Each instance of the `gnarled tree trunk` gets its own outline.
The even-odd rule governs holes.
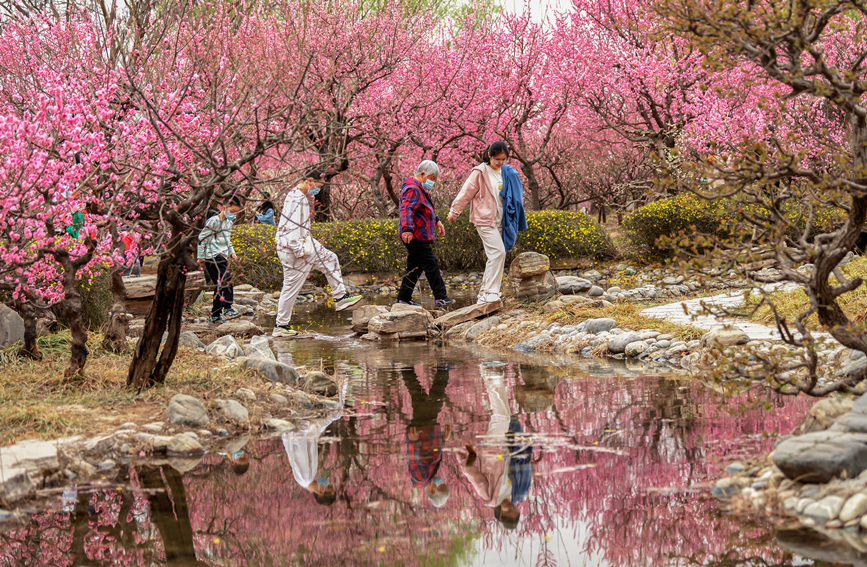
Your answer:
[[[105,331],[102,347],[106,350],[115,353],[123,353],[128,349],[127,340],[128,323],[126,313],[126,291],[122,277],[122,268],[117,268],[112,271],[110,283],[113,301]]]
[[[24,301],[16,300],[13,306],[17,313],[22,317],[24,324],[24,343],[22,347],[18,352],[19,356],[30,358],[36,360],[42,360],[42,355],[38,348],[37,339],[38,334],[37,329],[37,309],[32,300],[30,301]]]

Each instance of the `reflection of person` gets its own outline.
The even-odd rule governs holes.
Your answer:
[[[456,452],[463,473],[472,485],[485,505],[494,508],[495,516],[505,528],[512,529],[517,527],[521,512],[515,505],[515,496],[510,478],[510,460],[506,443],[511,420],[502,367],[498,366],[482,365],[482,374],[487,392],[492,413],[485,438],[486,444],[482,447],[475,447],[471,444],[467,444],[465,449]]]
[[[483,163],[475,167],[452,203],[447,219],[450,222],[456,219],[466,206],[470,205],[470,222],[474,224],[484,247],[487,259],[477,302],[481,304],[500,300],[506,254],[515,244],[518,231],[528,230],[523,207],[522,185],[517,172],[505,164],[509,156],[508,146],[501,140],[490,145],[483,154]]]
[[[314,495],[314,500],[318,503],[324,505],[332,505],[336,499],[336,490],[327,475],[321,474],[319,466],[319,457],[318,440],[327,427],[332,423],[342,417],[343,409],[331,411],[323,417],[302,423],[301,427],[295,431],[282,434],[282,439],[296,482],[303,488]],[[341,409],[345,401],[346,383],[344,382],[338,393]]]
[[[231,440],[225,445],[224,452],[220,452],[219,454],[226,457],[230,462],[233,473],[240,476],[247,472],[249,468],[249,458],[245,450],[246,445],[249,441],[249,437],[243,436]]]
[[[407,427],[406,434],[408,466],[413,485],[425,491],[434,507],[441,508],[449,498],[449,487],[438,474],[442,459],[443,442],[448,440],[450,433],[450,426],[445,426],[440,430],[438,417],[443,405],[449,376],[447,368],[438,367],[428,394],[426,393],[413,370],[407,369],[402,371],[403,381],[410,393],[412,406],[412,418]]]
[[[331,288],[335,304],[335,310],[340,311],[349,307],[361,300],[361,295],[349,296],[344,286],[340,265],[336,254],[326,248],[311,236],[311,213],[307,195],[316,196],[323,184],[321,171],[310,169],[304,174],[304,178],[286,196],[276,232],[277,253],[283,268],[283,283],[277,311],[277,316],[272,334],[276,337],[287,337],[299,334],[289,324],[296,299],[311,269],[314,268],[324,274]]]
[[[397,303],[412,304],[412,295],[420,275],[424,272],[431,287],[437,307],[451,305],[455,301],[448,297],[446,287],[441,274],[439,264],[432,247],[436,236],[445,237],[445,229],[435,211],[430,192],[439,175],[439,168],[435,162],[428,160],[420,162],[414,177],[408,177],[403,180],[400,202],[400,236],[407,250],[407,266],[397,298]]]

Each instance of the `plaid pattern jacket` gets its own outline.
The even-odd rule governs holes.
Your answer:
[[[424,242],[433,242],[435,238],[436,225],[439,219],[435,211],[430,193],[413,177],[408,177],[403,180],[401,191],[399,233],[412,232],[414,240]]]

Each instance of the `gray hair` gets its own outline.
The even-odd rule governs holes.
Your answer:
[[[420,173],[424,173],[429,176],[434,175],[438,176],[440,172],[438,165],[434,162],[430,160],[423,160],[419,165],[416,170],[416,174]]]

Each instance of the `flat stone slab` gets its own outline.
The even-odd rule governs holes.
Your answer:
[[[431,324],[442,329],[449,329],[461,323],[481,317],[500,310],[503,306],[502,300],[496,300],[498,301],[472,305],[450,312],[445,315],[434,320]]]
[[[855,433],[844,433],[830,430],[789,437],[780,441],[773,453],[773,461],[788,478],[804,482],[826,483],[835,477],[853,479],[867,468],[867,434]]]

